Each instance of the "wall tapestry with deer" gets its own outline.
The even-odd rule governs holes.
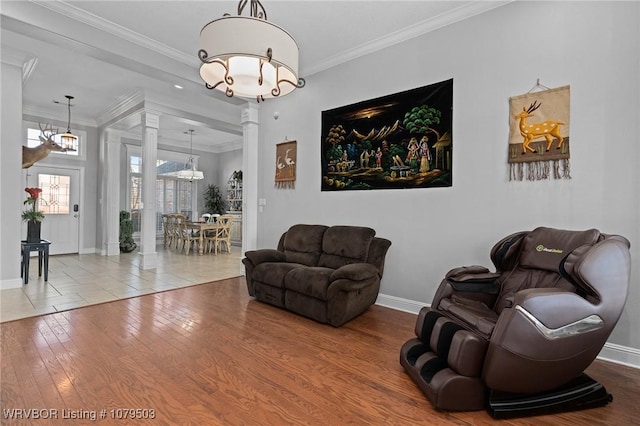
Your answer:
[[[322,112],[321,160],[322,164],[322,191],[330,191],[446,187],[452,186],[452,119],[453,79],[422,87]]]
[[[509,180],[540,180],[552,178],[557,179],[570,179],[570,150],[569,129],[570,107],[570,86],[565,86],[511,97],[509,103],[509,117],[510,127],[508,161],[510,168]]]

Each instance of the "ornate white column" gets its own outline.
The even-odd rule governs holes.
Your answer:
[[[243,226],[242,233],[242,254],[248,250],[255,250],[257,246],[258,206],[258,163],[259,105],[256,103],[248,103],[248,107],[242,111],[241,120],[243,131],[243,196],[242,207],[243,215],[242,222]]]
[[[120,132],[111,129],[106,131],[104,136],[106,152],[106,163],[104,167],[104,171],[106,182],[106,190],[103,211],[105,215],[106,229],[106,239],[104,247],[107,256],[120,255],[119,244],[119,222],[120,200],[120,170],[121,136]]]
[[[139,252],[140,260],[140,269],[155,269],[157,264],[156,239],[156,177],[157,147],[159,120],[159,116],[145,111],[142,116],[142,203],[140,248]]]

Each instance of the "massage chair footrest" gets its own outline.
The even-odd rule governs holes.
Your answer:
[[[603,385],[583,373],[583,374],[567,384],[554,390],[533,394],[513,394],[494,391],[490,391],[487,410],[493,418],[500,419],[548,414],[592,408],[603,406],[612,401],[613,397],[608,393]]]
[[[446,361],[438,357],[435,353],[431,352],[429,346],[416,337],[409,340],[402,346],[400,356],[400,363],[413,381],[438,411],[470,411],[481,410],[485,408],[487,398],[486,389],[480,378],[463,376],[456,373],[449,368]]]

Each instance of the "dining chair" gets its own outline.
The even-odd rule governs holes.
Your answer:
[[[217,219],[218,225],[217,231],[214,242],[214,251],[216,255],[218,250],[223,251],[220,246],[223,242],[225,245],[227,253],[231,253],[231,229],[233,221],[233,215],[222,215]]]
[[[206,230],[204,237],[204,251],[209,254],[213,250],[215,255],[217,252],[217,248],[216,243],[219,233],[221,229],[221,224],[217,219],[216,221],[217,227],[213,229]]]
[[[170,247],[171,237],[172,237],[171,232],[169,226],[169,214],[162,214],[162,218],[163,240],[163,247],[165,248],[169,245]]]
[[[178,217],[178,226],[180,238],[181,250],[184,250],[186,255],[188,255],[193,245],[193,250],[195,253],[195,247],[199,242],[199,233],[194,231],[187,226],[186,216],[182,215],[182,217]]]
[[[178,241],[177,237],[176,222],[176,217],[175,213],[167,213],[167,223],[166,221],[167,228],[167,247],[170,249],[175,249]]]

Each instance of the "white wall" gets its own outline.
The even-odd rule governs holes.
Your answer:
[[[231,177],[234,171],[241,170],[242,166],[243,154],[242,149],[217,154],[217,183],[222,189],[226,189],[228,181]]]
[[[202,181],[198,182],[198,205],[201,212],[204,212],[204,194],[209,184],[217,185],[223,192],[226,196],[227,183],[233,172],[233,171],[242,169],[242,149],[219,153],[199,153],[200,157],[198,164],[199,170],[203,171],[205,177]]]
[[[23,208],[22,202],[26,197],[23,182],[17,177],[21,176],[22,140],[22,99],[21,95],[22,87],[22,58],[15,58],[5,51],[1,57],[0,82],[2,94],[0,113],[1,128],[0,133],[0,212],[0,289],[16,288],[21,286],[19,257],[21,234],[21,220],[20,213]],[[4,207],[8,205],[16,208],[15,212]]]
[[[268,202],[259,219],[259,247],[274,247],[281,233],[294,223],[353,224],[370,226],[393,243],[388,253],[381,290],[383,294],[428,304],[443,276],[451,267],[473,264],[491,265],[488,252],[495,242],[510,233],[542,225],[570,229],[598,228],[604,232],[622,234],[631,241],[633,261],[632,285],[625,312],[609,342],[640,350],[639,250],[640,242],[640,139],[640,2],[516,2],[307,78],[307,87],[283,98],[261,104],[259,196]],[[453,186],[449,188],[334,192],[320,192],[321,169],[320,165],[321,111],[454,78],[453,155]],[[546,87],[571,86],[571,180],[509,182],[507,160],[508,98],[529,91],[538,78]],[[298,177],[294,191],[273,188],[275,146],[286,138],[298,141]],[[272,118],[278,110],[279,120]]]

